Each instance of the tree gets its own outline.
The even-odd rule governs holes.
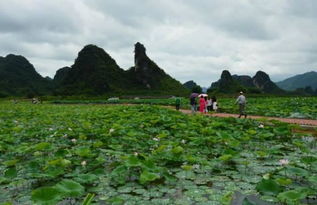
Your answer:
[[[202,88],[199,86],[197,85],[193,87],[192,90],[193,93],[202,93]]]

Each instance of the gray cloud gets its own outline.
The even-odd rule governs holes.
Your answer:
[[[117,62],[122,68],[127,69],[133,65],[133,46],[138,40],[146,46],[148,55],[152,59],[171,76],[182,82],[192,79],[203,86],[208,86],[214,81],[218,79],[223,69],[229,69],[232,74],[241,74],[254,75],[256,71],[261,69],[269,74],[273,80],[280,80],[293,75],[317,69],[317,21],[317,2],[313,0],[296,1],[298,0],[281,1],[269,0],[264,3],[260,0],[217,0],[213,1],[205,0],[198,1],[188,0],[133,0],[120,0],[116,1],[106,0],[23,0],[2,0],[0,4],[0,55],[4,56],[10,53],[20,54],[28,58],[31,62],[42,75],[53,76],[58,68],[72,65],[80,49],[87,44],[95,44],[105,49]]]

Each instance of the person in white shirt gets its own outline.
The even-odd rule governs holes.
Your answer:
[[[212,106],[213,104],[213,109],[216,113],[217,112],[218,106],[217,101],[213,102]]]
[[[212,99],[210,98],[208,98],[207,103],[207,109],[209,113],[212,109]]]
[[[244,96],[242,91],[240,91],[240,95],[239,96],[236,100],[235,104],[238,104],[239,106],[239,117],[237,118],[241,118],[242,115],[244,115],[246,119],[247,115],[245,111],[245,107],[247,100],[246,102],[246,97]]]

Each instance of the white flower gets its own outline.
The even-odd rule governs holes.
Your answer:
[[[280,161],[279,159],[279,164],[283,166],[288,165],[289,164],[289,160],[287,159],[281,159]]]
[[[70,140],[74,143],[75,143],[78,141],[74,138]]]
[[[193,165],[194,170],[195,169],[199,169],[200,165],[198,164],[194,164],[196,165]]]
[[[182,138],[181,143],[185,144],[187,142],[183,139]]]
[[[115,129],[111,128],[109,131],[109,133],[111,133],[115,131]]]
[[[69,131],[72,131],[72,128],[68,128]]]
[[[263,178],[267,180],[270,178],[270,173],[266,173],[268,174],[263,175]]]
[[[138,156],[138,152],[134,152],[134,155],[137,156]]]
[[[261,124],[257,127],[262,128],[264,128],[264,126],[265,125]]]
[[[82,161],[81,164],[82,166],[86,166],[87,162],[86,164],[86,161]]]
[[[53,128],[49,128],[49,131],[53,131],[54,129]]]
[[[154,141],[159,141],[159,139],[157,138],[153,138]]]

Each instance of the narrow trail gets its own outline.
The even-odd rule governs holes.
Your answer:
[[[248,115],[247,118],[256,119],[262,119],[275,120],[292,124],[304,125],[317,127],[317,120],[302,119],[286,118],[271,117],[263,116]],[[238,114],[219,113],[205,113],[207,114],[203,114],[203,115],[215,117],[238,117]],[[181,109],[180,112],[187,114],[191,114],[191,110],[187,110]],[[198,112],[197,112],[197,113],[201,114]]]

